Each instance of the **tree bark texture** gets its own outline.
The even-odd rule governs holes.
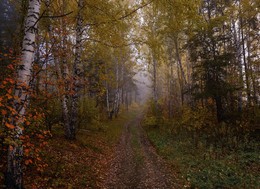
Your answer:
[[[41,0],[30,0],[29,2],[28,11],[25,22],[25,33],[22,45],[21,62],[18,68],[18,73],[17,84],[15,90],[15,96],[19,99],[14,102],[14,108],[16,111],[17,116],[13,116],[13,123],[15,127],[12,135],[12,139],[14,142],[14,144],[10,145],[8,151],[8,167],[6,177],[6,182],[7,188],[12,189],[12,188],[19,189],[23,188],[22,176],[23,178],[22,163],[23,151],[22,142],[20,138],[23,134],[21,125],[23,124],[23,118],[26,112],[27,107],[29,102],[28,101],[29,96],[28,91],[29,86],[32,79],[32,66],[34,58],[35,46],[35,38],[37,30],[37,24],[39,17],[40,8]]]
[[[81,57],[83,48],[82,45],[83,25],[82,11],[83,7],[83,0],[79,0],[78,3],[78,11],[76,27],[76,39],[75,56],[75,60],[73,69],[74,71],[73,75],[74,79],[74,92],[72,96],[72,102],[71,117],[70,130],[70,134],[69,139],[75,139],[76,129],[78,123],[78,119],[79,115],[78,114],[79,110],[80,90],[82,86],[81,79],[83,73],[82,62]]]

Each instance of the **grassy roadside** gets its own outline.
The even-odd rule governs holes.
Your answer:
[[[185,182],[184,188],[203,188],[207,189],[212,188],[259,188],[260,184],[259,171],[259,152],[256,148],[254,151],[242,151],[230,152],[219,157],[216,157],[214,152],[212,149],[198,148],[194,148],[194,146],[187,138],[178,136],[170,133],[166,130],[160,129],[160,127],[155,128],[155,127],[144,126],[147,133],[148,137],[157,149],[159,154],[166,159],[169,164],[173,166],[176,170],[180,172],[180,176]]]
[[[113,148],[121,135],[124,124],[135,117],[136,113],[136,108],[132,108],[127,112],[121,113],[117,118],[110,121],[103,122],[96,125],[90,125],[84,129],[78,131],[76,141],[68,141],[64,139],[63,131],[62,127],[57,125],[53,127],[53,135],[49,142],[48,146],[42,154],[44,160],[48,166],[42,172],[28,171],[26,176],[25,174],[25,188],[100,188],[101,181],[104,179],[101,173],[105,171],[108,164],[109,158],[113,152]],[[32,166],[30,170],[33,170]]]

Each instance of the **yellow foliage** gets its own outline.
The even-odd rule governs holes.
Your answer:
[[[206,108],[204,108],[200,107],[194,110],[193,110],[189,107],[185,107],[183,110],[182,121],[182,125],[192,132],[192,130],[203,129],[208,129],[212,126],[216,124],[216,119],[214,115]]]

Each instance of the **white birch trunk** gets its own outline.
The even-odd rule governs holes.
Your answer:
[[[23,123],[23,118],[26,112],[26,109],[28,105],[28,100],[29,96],[28,91],[28,87],[29,87],[32,75],[32,66],[34,58],[35,44],[35,38],[37,30],[37,23],[39,18],[40,6],[41,3],[40,0],[30,0],[29,3],[27,16],[25,22],[25,35],[23,39],[22,49],[21,62],[18,68],[18,76],[17,85],[15,91],[15,95],[20,100],[14,101],[14,107],[17,112],[18,118],[13,118],[13,123],[15,127],[13,136],[12,138],[16,143],[9,147],[8,154],[8,167],[6,180],[7,188],[18,188],[18,189],[22,188],[22,163],[23,149],[22,144],[20,138],[23,134],[21,126]]]
[[[69,77],[69,69],[68,69],[66,45],[67,38],[65,22],[64,17],[61,20],[61,28],[62,34],[60,44],[60,48],[62,52],[61,57],[59,57],[60,62],[55,61],[59,80],[62,80],[62,85],[60,90],[62,91],[61,98],[61,106],[62,110],[63,122],[65,136],[66,138],[70,138],[70,118],[69,114],[68,101],[69,101],[67,93],[70,89],[69,88],[69,81],[68,83]],[[64,12],[66,5],[64,0],[62,2],[62,8],[61,12],[64,16]],[[62,68],[63,66],[63,70]]]
[[[80,94],[79,94],[81,86],[81,78],[83,73],[82,62],[81,57],[83,48],[82,45],[83,25],[82,11],[83,7],[83,0],[79,0],[78,3],[78,11],[76,29],[76,42],[74,70],[74,93],[72,97],[72,101],[71,118],[70,129],[71,133],[70,139],[75,139],[76,129],[78,122],[79,101]]]

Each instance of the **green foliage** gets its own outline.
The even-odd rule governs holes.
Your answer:
[[[62,120],[62,116],[61,103],[59,99],[54,97],[55,98],[48,99],[44,102],[45,104],[44,110],[45,112],[45,124],[47,128],[47,129],[51,130],[51,127],[56,124],[60,124],[61,120]],[[37,103],[36,104],[37,106]]]
[[[199,106],[191,108],[188,105],[175,112],[175,117],[169,121],[161,113],[160,123],[158,124],[155,114],[150,103],[143,122],[142,123],[146,131],[149,138],[162,156],[178,170],[180,171],[185,187],[192,188],[256,188],[259,184],[259,162],[260,162],[258,150],[259,146],[256,135],[251,134],[256,130],[257,120],[259,116],[259,108],[246,109],[242,114],[236,114],[225,121],[219,122],[217,120],[213,100],[208,100],[205,107]]]
[[[144,126],[148,134],[149,138],[155,146],[160,154],[170,163],[174,166],[177,171],[179,170],[184,181],[183,181],[186,188],[236,188],[257,188],[259,185],[259,155],[257,152],[257,148],[254,148],[254,151],[248,152],[242,151],[238,152],[230,151],[227,155],[213,148],[196,148],[192,143],[187,136],[179,137],[173,136],[171,133],[163,131],[161,129]]]
[[[131,124],[127,127],[129,127],[129,131],[131,134],[131,144],[133,151],[135,159],[136,164],[139,165],[144,163],[144,156],[143,156],[141,147],[140,143],[138,139],[139,135],[138,137],[138,129],[136,125],[135,125],[136,123],[132,124]]]
[[[101,113],[99,109],[99,107],[97,107],[97,103],[95,99],[88,97],[83,97],[80,104],[79,119],[80,123],[79,124],[79,128],[84,129],[91,129],[89,128],[96,129],[101,129],[102,126],[100,122],[101,120]]]
[[[158,101],[156,105],[153,99],[151,99],[147,102],[146,107],[147,105],[146,115],[143,121],[145,125],[153,127],[157,127],[161,125],[162,122],[163,124],[163,109],[162,102]]]
[[[115,143],[121,135],[123,127],[122,126],[128,121],[129,121],[135,117],[140,111],[139,106],[137,107],[131,106],[128,111],[124,111],[119,115],[117,119],[112,120],[108,121],[102,123],[103,129],[104,127],[104,131],[103,133],[105,138],[107,139],[109,145],[110,144]]]
[[[148,116],[150,117],[146,117],[143,122],[144,122],[145,125],[154,127],[157,126],[157,120],[155,116]]]
[[[205,108],[199,107],[197,109],[193,110],[189,107],[185,107],[184,109],[183,107],[183,113],[181,121],[181,126],[189,131],[203,130],[206,131],[211,129],[210,127],[216,123],[216,120],[212,114],[209,110]]]

